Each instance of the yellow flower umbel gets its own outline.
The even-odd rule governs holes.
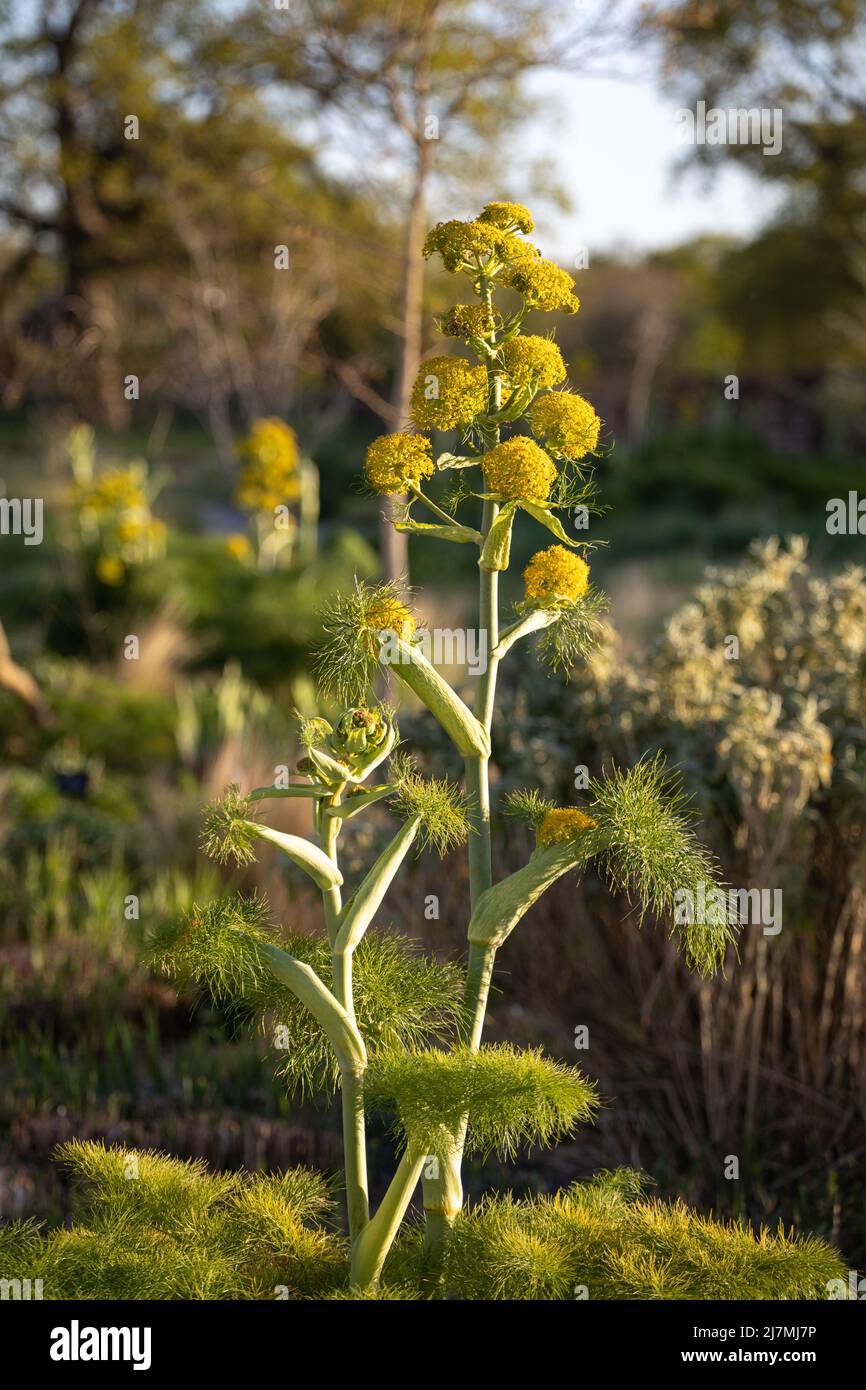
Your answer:
[[[457,357],[434,357],[423,363],[413,387],[411,400],[412,418],[421,429],[435,429],[446,431],[468,423],[486,410],[488,385],[486,369],[482,366],[472,367],[465,359]]]
[[[544,503],[548,500],[557,475],[555,464],[539,446],[526,437],[518,436],[497,445],[484,456],[482,463],[486,483],[490,490],[505,500],[521,500]]]
[[[564,843],[575,839],[582,833],[596,826],[596,822],[583,812],[574,808],[553,808],[547,811],[537,830],[537,842],[539,847],[545,847],[558,843]]]
[[[99,552],[95,571],[102,582],[114,586],[122,583],[128,567],[152,560],[163,550],[166,537],[166,525],[151,515],[147,466],[144,462],[135,462],[123,467],[110,469],[98,476],[83,469],[73,491],[83,542]]]
[[[533,555],[523,574],[525,585],[525,600],[527,604],[546,608],[563,606],[575,603],[587,590],[589,583],[589,565],[580,557],[563,545],[554,545]]]
[[[426,259],[435,253],[440,253],[445,268],[453,274],[461,270],[477,271],[478,267],[494,259],[507,245],[507,235],[491,222],[452,220],[438,223],[428,234],[424,244],[423,253]]]
[[[502,277],[502,283],[521,295],[528,307],[548,311],[558,310],[570,314],[576,313],[581,305],[578,297],[573,293],[574,281],[570,275],[552,262],[537,256],[526,246],[526,254],[517,254],[512,260]]]
[[[532,232],[534,225],[532,215],[524,205],[511,202],[491,202],[486,204],[478,219],[482,222],[489,223],[506,232],[517,231],[524,233]]]
[[[579,395],[569,392],[558,392],[537,398],[529,413],[529,421],[533,434],[543,440],[552,453],[573,460],[579,460],[597,447],[601,423],[599,417],[591,404]]]
[[[423,479],[431,476],[434,471],[430,442],[425,436],[396,433],[382,436],[373,441],[367,451],[365,465],[366,476],[372,487],[381,495],[392,495],[401,493],[412,487],[418,487]]]
[[[134,464],[127,467],[111,469],[77,488],[77,501],[82,512],[90,514],[99,521],[113,514],[149,510],[149,505],[144,483],[143,471],[139,465]]]
[[[236,494],[238,506],[250,511],[271,511],[278,506],[296,500],[300,492],[299,469],[299,449],[294,431],[279,418],[265,418],[255,422],[249,435],[239,446],[238,451],[243,463]]]
[[[398,599],[388,596],[376,597],[363,611],[363,627],[369,634],[378,634],[384,632],[392,632],[405,641],[410,640],[416,630],[417,622],[410,610]],[[377,649],[375,642],[372,648]]]
[[[547,389],[562,383],[566,377],[566,369],[559,349],[553,341],[542,337],[529,335],[517,337],[502,346],[500,359],[513,387],[532,387],[536,389]]]
[[[481,304],[472,305],[458,304],[449,309],[439,322],[440,331],[446,336],[468,340],[474,338],[484,338],[501,323],[501,316],[495,312],[491,313],[485,305]]]

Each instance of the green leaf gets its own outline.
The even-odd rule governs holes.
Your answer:
[[[450,1152],[454,1131],[468,1118],[467,1146],[486,1155],[493,1151],[505,1156],[513,1155],[519,1143],[553,1144],[569,1135],[578,1122],[590,1119],[598,1104],[596,1091],[577,1069],[544,1057],[539,1050],[503,1045],[484,1045],[477,1051],[463,1045],[448,1052],[403,1050],[378,1054],[372,1061],[365,1083],[365,1100],[376,1108],[394,1106],[410,1148],[440,1155]]]
[[[380,659],[385,667],[392,672],[418,696],[446,731],[457,749],[463,756],[490,757],[490,738],[485,728],[434,667],[417,648],[393,634],[388,634],[380,647]],[[385,652],[393,652],[393,659],[386,659]]]
[[[394,790],[390,784],[371,789],[358,795],[351,796],[338,805],[325,808],[324,814],[326,818],[331,819],[348,820],[371,805],[391,795]]]
[[[526,865],[485,891],[478,901],[469,923],[468,939],[471,944],[499,948],[528,910],[555,881],[589,857],[589,848],[585,834],[565,843],[557,843],[535,851]]]
[[[253,789],[249,794],[249,801],[282,798],[320,798],[330,795],[329,789],[308,785],[293,785],[283,788],[268,785]]]
[[[350,771],[348,765],[333,758],[322,750],[315,747],[309,747],[306,755],[314,765],[321,776],[333,784],[337,784],[350,780]]]
[[[423,523],[408,518],[403,521],[394,523],[394,529],[400,532],[421,534],[429,538],[440,539],[458,543],[470,543],[481,544],[483,538],[480,532],[472,528],[456,523],[451,524]]]
[[[489,572],[502,571],[508,569],[513,524],[517,508],[517,502],[509,501],[501,509],[488,531],[478,563],[481,569]]]
[[[502,631],[493,655],[501,659],[515,643],[523,637],[542,630],[558,620],[561,615],[559,611],[552,608],[535,608]]]
[[[338,932],[334,948],[335,954],[352,952],[365,934],[416,837],[421,823],[420,816],[404,824],[373,865],[341,914]]]
[[[343,881],[341,873],[323,850],[303,837],[285,833],[257,823],[249,822],[252,832],[259,838],[273,844],[309,875],[322,890],[340,886]]]
[[[265,942],[257,942],[258,951],[278,981],[292,991],[320,1025],[331,1044],[341,1070],[357,1070],[366,1067],[367,1057],[363,1039],[349,1016],[311,966],[299,961],[277,947]]]
[[[555,514],[541,505],[521,500],[520,504],[521,508],[549,530],[558,540],[572,548],[578,549],[586,545],[585,541],[572,538],[565,531]]]

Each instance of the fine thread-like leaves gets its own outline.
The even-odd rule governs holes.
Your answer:
[[[446,1276],[451,1294],[464,1299],[570,1300],[755,1299],[827,1299],[830,1281],[845,1275],[841,1259],[825,1242],[811,1237],[797,1238],[780,1228],[774,1233],[735,1221],[719,1221],[692,1211],[683,1202],[667,1203],[646,1196],[646,1178],[629,1170],[600,1173],[553,1196],[520,1201],[509,1195],[489,1197],[458,1215],[449,1249]],[[415,1281],[422,1271],[423,1250],[417,1229],[403,1235],[386,1268],[386,1280],[397,1283]]]
[[[151,963],[229,1010],[239,1023],[265,1029],[279,1058],[278,1072],[293,1093],[332,1092],[339,1085],[339,1070],[324,1031],[291,991],[279,983],[263,960],[256,942],[276,945],[313,969],[330,988],[331,962],[328,942],[296,933],[281,937],[267,925],[268,905],[260,898],[239,896],[193,910],[186,922],[171,924],[154,933],[148,944]],[[463,977],[457,965],[422,956],[404,937],[369,930],[354,952],[354,997],[358,1028],[368,1049],[417,1045],[449,1036],[459,1020]]]
[[[469,1114],[468,1147],[486,1154],[495,1151],[504,1156],[512,1156],[520,1144],[552,1145],[569,1135],[578,1122],[590,1119],[599,1105],[594,1087],[574,1068],[544,1057],[538,1049],[523,1050],[504,1044],[482,1047],[478,1052],[462,1045],[447,1053],[436,1051],[389,1051],[375,1058],[368,1071],[364,1094],[372,1107],[397,1110],[399,1128],[415,1148],[432,1153],[447,1153],[453,1140],[452,1130]]]
[[[391,799],[394,810],[406,820],[420,818],[420,838],[423,846],[432,846],[441,857],[458,845],[464,843],[469,833],[466,796],[447,778],[425,778],[419,772],[413,759],[404,753],[398,753],[392,760],[393,791]]]
[[[637,900],[642,915],[650,909],[661,919],[672,920],[690,966],[708,975],[721,965],[734,936],[725,908],[716,904],[708,890],[718,887],[716,859],[699,843],[691,824],[679,775],[668,771],[661,754],[625,770],[615,768],[590,783],[591,800],[586,809],[596,822],[596,828],[586,833],[586,844],[600,871],[610,884]],[[708,901],[704,920],[678,920],[679,893],[689,893],[694,901]]]
[[[606,596],[591,586],[583,596],[573,604],[563,608],[555,622],[543,629],[537,639],[537,650],[540,661],[553,672],[563,672],[567,676],[578,660],[585,660],[598,644],[608,603]]]

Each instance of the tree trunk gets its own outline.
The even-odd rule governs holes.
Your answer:
[[[422,312],[424,267],[422,252],[425,230],[425,200],[430,164],[430,143],[425,137],[422,124],[417,144],[412,191],[405,237],[401,293],[400,338],[396,377],[392,398],[393,412],[393,429],[398,430],[408,425],[412,387],[420,365],[422,342]],[[394,530],[390,518],[406,501],[403,496],[386,499],[386,509],[380,523],[380,545],[383,573],[386,580],[408,583],[408,536]]]

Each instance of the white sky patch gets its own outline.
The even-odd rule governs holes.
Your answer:
[[[684,101],[659,91],[650,80],[582,77],[578,74],[546,73],[531,79],[548,107],[556,102],[558,111],[536,117],[518,145],[528,153],[550,152],[554,172],[575,205],[572,212],[544,216],[549,229],[544,254],[558,256],[568,265],[583,244],[592,252],[639,251],[673,246],[705,233],[749,238],[772,216],[782,200],[782,191],[727,163],[718,171],[673,172],[686,151],[674,117]]]

